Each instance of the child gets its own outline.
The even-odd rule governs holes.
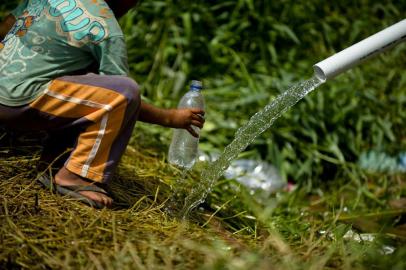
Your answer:
[[[0,107],[0,124],[10,129],[31,130],[46,130],[49,134],[48,146],[44,152],[51,153],[64,144],[74,147],[64,164],[53,177],[44,175],[39,179],[45,185],[55,187],[58,192],[76,197],[95,207],[110,207],[113,199],[98,185],[108,183],[128,142],[137,119],[146,122],[174,128],[184,128],[197,137],[191,126],[203,127],[204,122],[203,111],[199,109],[161,109],[141,101],[138,86],[129,76],[126,48],[122,32],[116,18],[123,15],[137,3],[133,0],[24,0],[0,25]],[[83,72],[96,65],[97,74]],[[47,154],[43,154],[42,159],[47,160]]]

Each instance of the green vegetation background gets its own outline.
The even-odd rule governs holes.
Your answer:
[[[207,121],[201,137],[201,148],[209,153],[220,152],[233,138],[235,131],[257,112],[293,83],[312,77],[312,65],[349,46],[404,18],[405,1],[333,1],[328,3],[320,0],[304,1],[252,1],[248,0],[228,1],[141,1],[140,5],[120,21],[127,39],[130,66],[133,78],[141,85],[143,97],[158,106],[173,107],[186,90],[191,79],[203,80],[207,107]],[[276,165],[287,178],[310,186],[320,181],[335,178],[349,162],[356,162],[361,153],[372,150],[384,151],[395,156],[406,149],[405,109],[406,95],[406,56],[405,43],[377,57],[323,85],[284,115],[249,147],[245,155],[254,158],[262,158]],[[140,124],[140,129],[167,145],[171,134],[170,130]],[[8,1],[1,6],[3,14],[14,6],[16,1]]]
[[[221,151],[232,139],[236,130],[256,112],[262,108],[293,83],[312,77],[312,65],[345,48],[404,18],[406,1],[257,1],[242,0],[232,1],[143,1],[138,8],[121,21],[128,40],[129,59],[133,76],[141,84],[144,96],[155,104],[166,107],[175,106],[191,79],[201,79],[204,83],[207,106],[207,122],[202,134],[202,149],[211,152]],[[334,178],[344,172],[343,167],[358,160],[360,153],[371,150],[380,150],[394,155],[406,149],[405,109],[406,95],[406,46],[403,44],[323,85],[284,115],[248,149],[247,156],[265,159],[276,165],[288,179],[311,186],[320,181]],[[166,143],[170,135],[166,130],[147,128]]]
[[[185,258],[174,260],[174,266],[198,265],[199,259],[206,269],[226,269],[225,265],[234,265],[236,270],[262,265],[264,270],[270,261],[261,259],[276,256],[270,260],[299,270],[304,262],[309,269],[318,269],[326,264],[332,268],[354,268],[354,262],[362,261],[366,268],[373,262],[376,269],[391,265],[403,265],[405,231],[399,228],[404,222],[405,202],[401,203],[406,194],[404,173],[372,173],[359,168],[357,161],[361,154],[372,150],[381,151],[393,157],[406,150],[406,43],[378,56],[322,85],[285,114],[268,130],[258,137],[242,156],[250,158],[267,160],[278,168],[284,177],[297,183],[298,189],[277,203],[279,207],[254,202],[248,192],[236,188],[232,182],[220,181],[208,198],[205,207],[213,211],[231,234],[225,234],[232,240],[240,235],[248,236],[247,246],[263,245],[249,252],[242,248],[232,248],[232,255],[241,253],[241,257],[229,256],[220,242],[211,242],[212,238],[199,231],[193,240],[198,241],[178,244]],[[207,121],[201,135],[201,148],[208,153],[220,152],[232,140],[236,130],[254,114],[295,82],[310,78],[313,74],[311,65],[405,18],[406,0],[388,1],[361,0],[357,1],[288,0],[274,1],[235,0],[231,1],[198,0],[194,1],[151,0],[143,1],[120,21],[127,39],[131,76],[141,85],[143,98],[159,106],[174,107],[192,79],[202,79],[207,107]],[[138,123],[131,144],[160,151],[158,157],[165,157],[172,131],[160,127]],[[393,256],[381,256],[379,245],[344,243],[343,236],[351,227],[363,232],[389,232],[393,240],[383,239],[398,249]],[[132,221],[135,227],[120,227],[131,240],[133,230],[139,224],[134,216],[126,217],[121,212],[103,213]],[[14,6],[16,1],[8,1],[0,4],[0,18]],[[148,244],[153,253],[167,254],[166,246]],[[112,249],[113,263],[131,265]],[[200,236],[210,247],[210,251],[199,245]],[[158,230],[155,223],[148,229],[151,235]],[[198,264],[189,255],[192,245]],[[155,235],[168,235],[168,230],[164,228]],[[149,252],[146,261],[154,257]],[[320,235],[323,230],[331,234]],[[107,218],[102,222],[110,224]],[[82,259],[88,263],[86,255]]]

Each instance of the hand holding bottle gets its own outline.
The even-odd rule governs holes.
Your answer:
[[[202,87],[202,83],[199,81],[192,81],[189,92],[186,93],[181,99],[178,105],[178,109],[172,111],[174,115],[170,118],[181,129],[175,129],[173,135],[168,154],[168,159],[170,163],[189,170],[194,164],[197,157],[198,149],[200,128],[204,125],[204,99],[201,93]]]
[[[193,127],[194,126],[202,129],[205,121],[204,116],[204,110],[199,108],[181,108],[177,109],[173,109],[169,111],[170,116],[169,117],[169,121],[168,126],[174,128],[181,128],[186,129],[189,133],[195,137],[199,136]]]

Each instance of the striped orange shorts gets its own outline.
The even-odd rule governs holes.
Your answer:
[[[66,76],[53,80],[42,95],[31,103],[21,107],[11,107],[0,105],[0,122],[11,128],[23,130],[45,130],[53,134],[58,134],[58,138],[51,138],[58,140],[62,143],[65,134],[69,134],[73,130],[77,131],[70,154],[65,163],[65,167],[70,171],[85,178],[99,182],[107,182],[111,177],[130,139],[140,108],[140,96],[137,84],[130,78],[123,76],[112,76],[92,74],[77,76]]]

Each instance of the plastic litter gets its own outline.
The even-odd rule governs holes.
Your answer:
[[[288,183],[280,174],[277,168],[276,168],[271,164],[262,160],[244,159],[238,159],[233,161],[224,173],[224,177],[228,179],[234,179],[243,185],[250,189],[252,195],[259,191],[268,194],[272,194],[281,190],[288,189]],[[200,150],[198,160],[201,162],[214,162],[220,155],[216,153],[206,153]]]
[[[351,229],[350,229],[343,235],[343,239],[349,241],[354,241],[360,243],[370,242],[374,242],[379,234],[373,233],[361,233],[355,232]],[[382,255],[388,255],[394,253],[396,250],[396,248],[392,246],[388,245],[384,245],[380,246],[379,251]],[[332,232],[328,233],[324,230],[320,230],[319,233],[321,235],[327,235],[327,237],[331,239],[336,240],[336,238]]]
[[[225,178],[230,179],[236,179],[240,183],[247,187],[253,192],[257,190],[261,190],[267,193],[271,194],[283,189],[287,186],[287,182],[283,179],[276,168],[272,165],[264,161],[260,161],[247,159],[241,159],[237,160],[234,160],[224,174]]]
[[[392,173],[401,172],[406,172],[406,152],[401,153],[396,156],[391,156],[385,152],[375,151],[368,151],[370,152],[365,152],[360,155],[358,163],[360,167],[367,170],[371,172],[388,172]]]

